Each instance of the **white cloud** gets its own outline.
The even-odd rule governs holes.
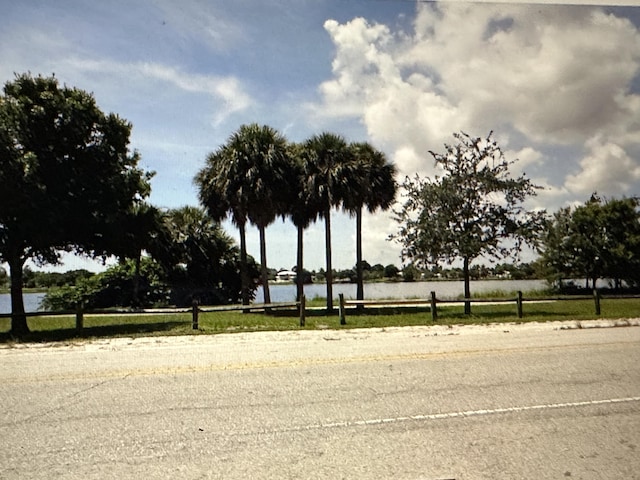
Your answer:
[[[441,151],[444,143],[452,143],[451,133],[462,130],[473,135],[485,135],[492,129],[505,149],[508,142],[507,159],[519,158],[515,172],[533,170],[536,177],[553,179],[554,189],[540,196],[556,203],[561,199],[605,189],[619,194],[638,187],[637,164],[631,152],[640,150],[640,95],[630,89],[640,71],[640,32],[630,21],[591,7],[515,5],[480,5],[471,3],[419,4],[412,32],[392,31],[384,25],[372,24],[360,18],[341,24],[331,20],[324,24],[336,47],[332,78],[321,85],[322,104],[316,106],[324,115],[351,116],[363,122],[372,141],[390,153],[402,175],[434,174],[429,150]],[[579,164],[580,152],[586,148],[590,152]],[[558,186],[558,178],[566,177],[566,186]],[[561,153],[548,156],[555,147]]]
[[[570,192],[585,197],[596,191],[601,194],[609,196],[618,196],[629,194],[633,184],[640,181],[640,164],[638,160],[634,160],[617,144],[596,137],[588,142],[590,153],[580,161],[580,172],[568,176],[566,180],[566,187]]]
[[[534,140],[548,142],[569,143],[582,140],[621,121],[630,121],[623,108],[627,102],[626,89],[637,71],[640,60],[640,36],[630,21],[606,15],[599,10],[558,7],[548,7],[542,10],[531,6],[480,6],[468,4],[443,6],[440,11],[427,7],[420,10],[416,24],[415,40],[402,59],[406,65],[434,71],[440,87],[451,102],[468,115],[468,126],[477,128],[489,124],[491,128],[507,123]]]
[[[528,167],[533,167],[543,165],[544,161],[544,156],[541,152],[529,147],[525,147],[517,151],[509,150],[504,151],[505,158],[509,161],[515,161],[511,169],[514,174],[526,173]],[[499,142],[500,145],[504,145],[504,142]]]
[[[166,85],[176,87],[179,91],[198,94],[204,94],[217,100],[216,105],[216,110],[212,115],[214,124],[219,124],[232,114],[247,109],[252,102],[250,95],[245,92],[239,80],[233,77],[224,77],[186,72],[177,68],[151,62],[140,62],[124,63],[107,60],[92,60],[77,58],[69,58],[61,64],[76,72],[75,76],[98,75],[105,79],[104,83],[109,85],[111,90],[120,90],[126,83],[127,89],[142,97],[146,94],[140,92],[163,92],[166,97],[170,96],[171,89],[167,90]],[[160,82],[165,84],[165,88],[151,88],[151,83]],[[154,97],[154,102],[159,99]]]
[[[195,93],[204,93],[222,101],[222,106],[215,114],[215,125],[219,124],[232,114],[247,109],[252,103],[251,97],[245,92],[237,78],[233,77],[223,77],[190,73],[184,72],[172,67],[149,63],[141,63],[124,67],[131,68],[134,72],[138,71],[145,76],[155,79],[162,80],[174,85],[184,91]]]
[[[397,233],[397,229],[398,225],[392,220],[392,213],[388,211],[383,213],[379,211],[373,214],[363,213],[363,258],[372,265],[379,263],[385,265],[392,263],[397,265],[401,264],[399,244],[387,240],[389,235]]]
[[[382,85],[380,81],[396,75],[393,60],[384,51],[384,47],[391,41],[388,28],[382,25],[370,25],[362,18],[356,18],[344,26],[333,20],[326,21],[324,27],[332,38],[337,48],[336,55],[332,63],[332,71],[336,77],[334,81],[325,82],[320,88],[331,110],[326,113],[336,116],[349,115],[360,115],[368,101],[369,94],[378,91]]]

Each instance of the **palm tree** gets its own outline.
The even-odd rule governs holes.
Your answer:
[[[245,264],[244,275],[247,276],[246,267],[246,224],[248,220],[259,228],[260,238],[261,273],[265,303],[270,303],[266,254],[266,228],[283,209],[282,205],[288,164],[286,139],[274,129],[265,125],[251,124],[241,126],[237,132],[233,133],[225,145],[218,151],[208,157],[206,167],[196,176],[196,181],[200,186],[201,200],[207,207],[214,218],[219,217],[226,205],[222,219],[230,210],[234,222],[240,231],[241,261]],[[248,305],[248,294],[246,303],[243,295],[243,303]]]
[[[319,135],[314,135],[304,143],[304,149],[303,153],[306,182],[306,191],[318,202],[323,206],[320,215],[324,220],[325,224],[326,263],[327,313],[333,313],[333,302],[332,287],[333,277],[332,273],[331,230],[331,210],[340,205],[343,197],[350,189],[350,183],[354,172],[352,158],[347,142],[342,136],[326,132]]]
[[[235,303],[241,295],[242,287],[239,275],[239,250],[234,240],[224,231],[219,223],[211,218],[202,208],[187,206],[177,209],[171,209],[163,213],[162,227],[150,252],[152,256],[164,270],[165,280],[171,285],[172,301],[178,304],[189,304],[194,297],[215,304]],[[256,269],[252,268],[252,278],[255,278]]]
[[[162,220],[161,212],[155,207],[142,201],[135,204],[126,212],[122,215],[120,228],[115,230],[111,237],[115,244],[114,251],[122,263],[127,258],[134,260],[135,268],[133,280],[133,290],[132,303],[135,308],[141,305],[139,295],[141,263],[143,251],[152,249],[161,228]]]
[[[343,207],[352,214],[356,215],[356,262],[357,284],[356,300],[364,300],[362,245],[362,210],[365,205],[371,214],[378,209],[386,210],[391,207],[395,198],[397,187],[395,180],[396,169],[394,165],[387,162],[384,153],[375,149],[371,144],[365,142],[361,143],[352,143],[350,146],[358,173],[354,175],[352,188],[343,199]]]
[[[221,220],[229,215],[232,221],[239,231],[240,241],[240,257],[241,293],[243,305],[248,305],[250,301],[249,277],[247,260],[246,241],[246,225],[248,216],[245,193],[248,188],[243,182],[242,167],[241,162],[235,161],[233,152],[225,145],[207,156],[205,167],[198,172],[194,180],[199,189],[199,200],[212,218],[217,221]]]
[[[296,298],[299,302],[304,293],[304,254],[303,235],[304,231],[311,223],[315,221],[322,210],[318,197],[309,192],[306,187],[306,181],[304,159],[304,146],[299,144],[290,144],[288,186],[285,190],[289,195],[284,213],[288,215],[297,229],[296,286]]]

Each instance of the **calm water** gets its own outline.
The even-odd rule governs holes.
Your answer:
[[[435,291],[438,298],[443,299],[455,298],[463,294],[463,281],[442,281],[438,282],[427,282],[369,283],[364,285],[365,299],[402,298],[430,298],[430,291]],[[509,292],[540,290],[546,288],[546,280],[482,280],[471,282],[471,293],[501,290]],[[292,284],[270,284],[271,302],[286,302],[295,301],[296,287]],[[348,299],[356,299],[356,284],[333,284],[333,296],[337,300],[340,292]],[[25,311],[30,312],[38,310],[45,293],[26,293],[24,295]],[[305,286],[305,294],[309,300],[318,297],[326,297],[326,284],[312,284]],[[9,294],[0,294],[0,313],[11,313],[11,307]],[[255,303],[263,303],[263,293],[260,287],[256,293]]]
[[[430,292],[435,291],[438,298],[443,299],[455,298],[464,294],[464,286],[462,281],[441,281],[437,282],[427,282],[369,283],[364,285],[364,295],[366,299],[403,298],[430,298]],[[481,280],[472,282],[470,287],[472,294],[490,291],[501,290],[508,292],[541,290],[547,287],[546,280]],[[292,284],[269,284],[272,302],[286,302],[295,301],[296,287]],[[336,300],[339,294],[343,293],[346,299],[356,299],[356,284],[333,284],[333,295]],[[316,297],[326,297],[326,284],[321,284],[305,285],[305,294],[308,299],[312,299]],[[256,291],[255,303],[263,303],[262,287]]]
[[[23,296],[24,303],[26,312],[32,312],[36,311],[40,308],[40,304],[46,293],[25,293]],[[0,313],[11,313],[11,302],[9,294],[0,294]]]

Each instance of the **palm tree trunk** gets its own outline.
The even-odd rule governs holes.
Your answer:
[[[469,262],[469,258],[464,256],[463,267],[464,289],[464,299],[470,299],[471,295],[470,294],[470,281]],[[465,315],[471,315],[471,305],[469,301],[465,301],[464,310]]]
[[[11,279],[10,290],[12,318],[10,334],[15,337],[21,337],[30,332],[25,313],[23,295],[23,275],[22,270],[24,262],[19,256],[15,256],[8,261],[10,278]]]
[[[266,251],[266,234],[264,226],[260,225],[259,228],[260,253],[261,261],[261,278],[263,289],[263,295],[264,303],[271,304],[270,292],[268,282],[267,258]]]
[[[362,259],[362,208],[358,208],[356,215],[356,263],[357,285],[356,300],[364,300],[363,270]],[[360,310],[362,307],[360,304],[359,306]]]
[[[329,206],[325,212],[325,233],[326,255],[326,282],[327,300],[326,298],[327,313],[333,313],[333,304],[332,285],[333,281],[332,268],[331,235],[331,227],[330,216],[331,210]]]
[[[303,236],[304,228],[301,226],[297,226],[297,252],[296,275],[296,283],[297,287],[296,298],[297,301],[301,301],[302,297],[304,294],[304,279],[303,256]]]
[[[241,291],[242,305],[249,305],[250,301],[249,288],[249,278],[247,261],[246,240],[245,225],[243,224],[239,226],[240,242],[240,259]]]

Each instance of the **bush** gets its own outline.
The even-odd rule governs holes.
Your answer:
[[[166,304],[169,298],[169,292],[167,286],[161,281],[160,270],[156,263],[149,259],[144,259],[141,263],[139,279],[135,278],[135,263],[131,261],[112,267],[105,271],[88,278],[79,278],[76,285],[49,289],[43,301],[44,308],[48,310],[71,310],[81,306],[86,309],[117,307],[147,307]]]
[[[46,310],[55,311],[74,310],[79,306],[85,309],[96,309],[116,307],[146,308],[151,307],[173,305],[181,307],[192,305],[193,299],[204,305],[215,305],[240,303],[240,277],[234,265],[227,265],[227,271],[221,272],[227,282],[220,282],[214,286],[208,286],[201,282],[194,281],[185,268],[179,272],[174,269],[169,279],[159,263],[145,257],[141,262],[139,275],[136,279],[135,261],[127,261],[91,277],[78,279],[75,286],[66,286],[49,289],[42,304]],[[253,261],[250,266],[250,274],[256,276],[257,268]],[[250,291],[250,298],[255,297],[255,285]]]

